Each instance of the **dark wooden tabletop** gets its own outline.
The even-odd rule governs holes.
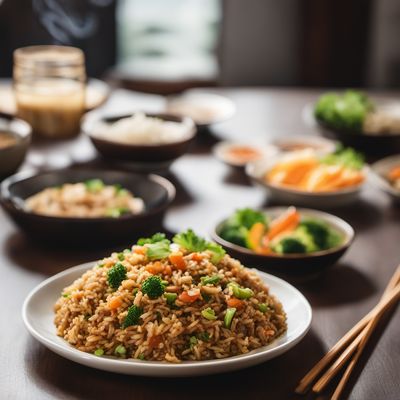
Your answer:
[[[248,399],[291,399],[297,382],[324,353],[377,302],[384,287],[400,260],[400,208],[394,206],[386,195],[368,186],[355,206],[331,210],[355,227],[356,237],[354,244],[340,262],[317,280],[298,287],[311,303],[313,310],[313,320],[311,330],[297,346],[282,356],[261,365],[233,373],[197,378],[167,379],[147,378],[119,375],[88,368],[64,359],[48,350],[31,337],[24,328],[21,316],[21,306],[28,292],[44,279],[68,267],[106,255],[112,249],[96,248],[89,250],[65,250],[36,245],[19,231],[0,210],[0,303],[1,307],[0,352],[0,399],[7,399],[152,399],[196,399],[203,400],[211,398]],[[190,153],[175,162],[166,176],[177,186],[178,197],[166,215],[165,228],[173,232],[190,226],[206,235],[215,222],[241,206],[261,207],[269,203],[263,190],[252,186],[242,172],[233,170],[212,157],[210,147],[220,138],[251,140],[267,142],[270,138],[290,134],[315,134],[303,110],[305,105],[313,101],[319,92],[305,90],[245,89],[221,89],[216,91],[233,99],[238,107],[235,117],[214,127],[211,132],[201,132]],[[400,316],[397,310],[374,337],[363,360],[366,367],[358,370],[347,394],[354,400],[377,399],[395,400],[400,398]],[[63,167],[74,163],[93,162],[95,152],[86,138],[80,137],[72,141],[52,143],[34,143],[24,168]],[[162,106],[161,98],[133,95],[117,90],[106,107],[120,111],[138,108],[155,110]],[[103,163],[96,158],[95,165]]]

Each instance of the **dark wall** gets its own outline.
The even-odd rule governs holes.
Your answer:
[[[116,58],[116,43],[115,0],[4,0],[0,5],[0,52],[1,56],[0,71],[0,76],[10,77],[12,73],[12,53],[17,48],[25,46],[41,44],[52,44],[71,45],[81,48],[85,52],[88,76],[101,76],[107,68],[115,64]]]

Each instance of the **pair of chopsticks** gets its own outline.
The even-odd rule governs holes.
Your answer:
[[[390,280],[378,304],[337,342],[331,349],[304,377],[299,383],[295,390],[296,394],[304,394],[311,388],[314,393],[321,393],[338,373],[347,363],[347,367],[340,380],[330,400],[338,400],[342,394],[349,379],[362,354],[367,343],[378,323],[384,315],[400,298],[400,264]]]

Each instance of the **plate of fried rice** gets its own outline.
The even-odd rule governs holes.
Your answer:
[[[247,269],[238,261],[232,258],[218,245],[198,236],[190,229],[174,236],[171,242],[164,234],[158,233],[149,238],[142,238],[132,247],[98,261],[76,266],[47,279],[30,293],[23,305],[23,320],[30,333],[49,349],[66,358],[84,365],[113,372],[147,376],[192,376],[226,372],[259,364],[286,352],[302,339],[310,327],[312,314],[310,305],[299,291],[283,280],[255,269]]]

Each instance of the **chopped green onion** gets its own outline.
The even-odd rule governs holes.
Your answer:
[[[254,294],[254,292],[249,288],[242,288],[235,282],[230,282],[227,286],[232,289],[233,296],[239,299],[247,299],[251,298]]]
[[[225,327],[229,329],[231,325],[232,321],[233,318],[236,312],[236,308],[228,308],[226,311],[224,318],[224,323]]]
[[[268,305],[264,303],[260,303],[258,306],[260,312],[261,311],[262,313],[266,313],[270,307]]]
[[[90,179],[85,182],[85,185],[88,191],[94,193],[98,192],[104,188],[104,184],[102,180],[98,179]]]
[[[124,356],[126,353],[126,348],[122,345],[118,345],[115,349],[115,351],[114,351],[116,355],[120,356]]]
[[[139,289],[140,288],[134,288],[132,293],[135,297],[137,293],[138,293]]]
[[[174,304],[177,298],[177,294],[175,293],[164,293],[164,296],[166,299],[167,304],[172,305]]]
[[[203,285],[210,284],[214,285],[215,284],[219,283],[221,279],[221,277],[217,275],[215,275],[210,277],[211,276],[202,277],[200,278],[201,282]]]
[[[202,316],[207,319],[209,320],[213,320],[217,319],[216,314],[215,316],[215,311],[209,307],[201,311]]]
[[[98,349],[96,349],[94,353],[94,355],[98,356],[102,356],[104,354],[104,350],[100,348]]]
[[[69,293],[62,293],[62,297],[67,298],[68,298],[72,295]]]
[[[125,255],[121,252],[122,253],[118,253],[117,258],[121,261],[123,261],[125,259]]]
[[[127,214],[131,212],[131,211],[129,208],[125,207],[119,207],[115,208],[110,208],[106,210],[105,215],[107,217],[117,218],[125,214]]]
[[[145,360],[145,356],[142,352],[138,357],[138,359],[143,360]]]

